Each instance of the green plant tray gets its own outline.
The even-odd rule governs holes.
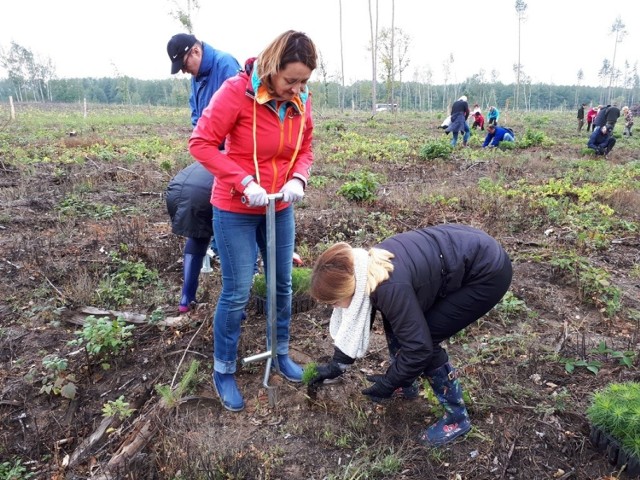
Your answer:
[[[640,478],[640,458],[630,454],[623,448],[622,448],[617,440],[607,433],[602,430],[598,427],[592,425],[590,432],[590,440],[596,449],[605,453],[610,464],[620,468],[626,465],[624,472],[630,478]]]
[[[292,308],[291,313],[294,314],[301,313],[309,310],[315,307],[317,303],[313,298],[308,295],[304,294],[294,295],[292,298]],[[258,314],[266,314],[266,297],[254,296],[254,302],[256,310]]]

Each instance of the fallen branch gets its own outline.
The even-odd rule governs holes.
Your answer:
[[[82,326],[85,324],[86,315],[103,316],[107,316],[117,318],[123,318],[126,322],[134,324],[148,324],[148,315],[134,312],[126,312],[102,309],[90,306],[86,306],[66,317],[65,320],[70,323]],[[155,323],[156,326],[177,328],[187,324],[191,321],[188,315],[182,315],[174,317],[168,317]]]
[[[160,394],[159,401],[146,412],[135,420],[132,430],[123,441],[116,452],[107,463],[101,476],[97,476],[95,480],[110,480],[113,476],[125,471],[127,465],[149,442],[158,432],[172,410],[183,403],[194,399],[194,397],[184,397],[183,395],[196,375],[198,363],[194,361],[183,378],[175,388],[171,387],[165,390],[157,386],[156,388]]]

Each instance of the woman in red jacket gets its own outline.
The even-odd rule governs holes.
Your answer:
[[[235,381],[237,353],[242,313],[248,301],[253,278],[256,241],[266,259],[266,208],[269,194],[281,192],[284,199],[276,205],[276,228],[277,366],[283,376],[293,382],[301,382],[302,369],[288,357],[291,308],[291,275],[295,230],[293,203],[302,199],[313,160],[311,145],[313,128],[310,96],[307,84],[317,63],[316,46],[303,32],[287,31],[276,38],[257,58],[248,60],[242,73],[227,80],[215,94],[199,120],[189,142],[190,153],[215,176],[211,200],[214,211],[214,225],[222,274],[222,289],[214,315],[214,385],[224,407],[234,412],[244,409],[244,401]],[[226,139],[226,153],[220,152],[217,146]]]

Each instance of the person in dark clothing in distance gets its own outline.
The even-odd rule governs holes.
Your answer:
[[[612,135],[616,124],[621,114],[621,112],[617,104],[618,103],[614,103],[608,108],[605,119],[605,124],[610,135]]]
[[[616,140],[608,130],[608,126],[602,126],[593,132],[590,137],[587,146],[595,151],[596,155],[602,155],[606,158],[613,148],[615,146]]]
[[[453,103],[451,110],[451,122],[445,131],[447,133],[452,133],[451,146],[456,147],[459,132],[464,132],[463,137],[463,146],[466,147],[470,136],[470,131],[467,119],[470,113],[467,97],[463,95],[458,100]]]
[[[594,119],[593,124],[593,129],[594,131],[601,127],[605,125],[606,123],[607,112],[611,105],[602,106],[600,104],[598,107],[598,112]]]
[[[420,434],[418,441],[428,445],[442,445],[468,432],[471,426],[456,373],[441,343],[476,321],[494,307],[508,290],[512,277],[512,267],[508,254],[496,240],[483,231],[464,225],[448,224],[410,231],[390,237],[371,249],[353,248],[344,242],[333,245],[319,257],[313,268],[310,293],[317,301],[334,306],[329,328],[334,342],[334,355],[329,363],[316,365],[317,373],[310,385],[320,386],[324,380],[340,377],[355,360],[366,354],[371,326],[377,310],[381,313],[391,361],[386,373],[367,377],[374,385],[361,391],[375,402],[390,397],[399,389],[408,389],[419,376],[426,377],[445,412],[444,416]]]
[[[581,132],[582,129],[584,125],[585,113],[585,109],[586,103],[582,103],[578,109],[577,115],[578,125],[577,129],[578,133]]]

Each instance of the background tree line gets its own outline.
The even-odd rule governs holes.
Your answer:
[[[89,103],[175,106],[180,107],[187,105],[190,85],[189,79],[142,80],[121,76],[112,78],[94,78],[31,80],[17,83],[11,78],[0,80],[0,102],[7,103],[10,95],[17,102],[54,102],[67,103],[82,102],[85,98]],[[478,103],[483,108],[493,105],[501,109],[513,109],[515,84],[483,83],[475,76],[455,84],[434,84],[417,81],[393,82],[379,81],[376,85],[378,103],[396,103],[400,109],[422,111],[447,111],[450,104],[462,95],[467,95],[470,104]],[[575,109],[579,103],[605,104],[608,93],[608,87],[555,85],[538,83],[520,85],[520,95],[525,97],[525,110],[540,110]],[[310,84],[316,108],[343,108],[347,110],[372,110],[372,82],[365,79],[343,87],[338,81],[322,78]],[[630,88],[616,88],[613,99],[620,105],[632,105],[637,103],[640,88],[637,83]],[[390,102],[390,88],[394,90],[394,102]]]
[[[375,103],[385,103],[395,105],[404,110],[447,111],[451,103],[465,93],[471,104],[477,103],[484,108],[493,105],[501,109],[529,110],[548,109],[575,109],[580,103],[633,105],[638,102],[640,79],[636,65],[631,66],[625,61],[623,69],[615,67],[615,48],[612,61],[605,59],[599,73],[600,86],[582,86],[583,70],[578,71],[576,85],[556,85],[532,82],[520,60],[514,66],[515,82],[506,84],[498,80],[499,73],[481,71],[458,83],[449,83],[453,75],[454,57],[451,53],[442,66],[444,83],[434,84],[432,69],[414,72],[409,80],[406,73],[410,62],[407,53],[411,38],[401,29],[392,24],[391,28],[379,28],[373,19],[378,17],[377,0],[373,9],[369,0],[370,15],[372,22],[370,48],[372,59],[372,76],[376,81],[360,80],[346,86],[342,72],[330,73],[321,54],[316,75],[317,80],[311,83],[316,107],[375,111]],[[10,95],[17,102],[53,102],[70,103],[83,101],[112,104],[183,106],[187,104],[189,95],[189,79],[174,77],[162,80],[141,80],[120,74],[115,67],[115,77],[58,79],[51,59],[41,60],[28,48],[13,42],[6,51],[0,49],[0,63],[8,73],[8,79],[0,79],[0,102],[7,102]],[[624,24],[618,18],[611,29],[616,35],[615,46],[623,40]],[[188,9],[174,14],[188,19],[190,10],[196,6],[189,3]],[[515,3],[519,16],[526,8],[526,4],[520,0]]]

